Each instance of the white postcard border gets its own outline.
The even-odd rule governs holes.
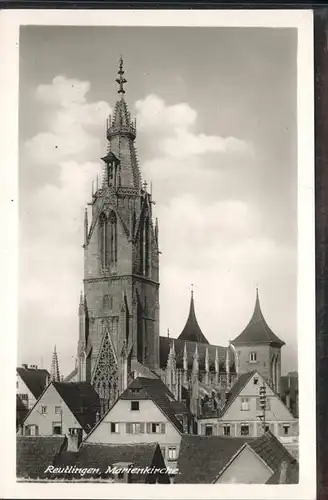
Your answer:
[[[313,67],[313,15],[311,10],[208,10],[197,11],[177,10],[102,11],[87,10],[9,10],[0,12],[1,110],[0,123],[0,136],[2,167],[0,173],[1,207],[3,215],[3,235],[1,249],[2,256],[1,260],[3,283],[1,298],[1,306],[3,322],[1,359],[2,391],[2,485],[1,496],[13,498],[151,498],[164,499],[172,496],[176,498],[241,499],[312,499],[316,498],[315,389],[315,278],[314,215],[314,90]],[[295,485],[152,485],[33,483],[17,483],[15,469],[15,411],[16,399],[15,380],[18,288],[18,116],[19,26],[32,25],[101,26],[183,26],[252,27],[294,27],[298,29],[298,307],[298,342],[300,394],[299,399],[300,427],[300,483]]]

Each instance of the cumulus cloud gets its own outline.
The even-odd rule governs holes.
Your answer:
[[[228,151],[245,152],[250,152],[252,149],[251,145],[244,141],[233,137],[223,137],[198,133],[193,130],[197,120],[197,112],[186,103],[180,103],[172,105],[166,105],[165,101],[156,95],[149,95],[143,100],[137,101],[136,106],[138,114],[138,123],[144,131],[152,134],[155,148],[161,153],[166,156],[179,159],[188,159],[192,158],[196,155],[203,155],[207,153],[224,153]]]
[[[101,171],[100,157],[104,150],[104,126],[106,118],[112,110],[106,102],[88,102],[90,83],[58,76],[49,84],[39,85],[35,91],[35,100],[42,104],[45,127],[23,145],[21,155],[20,174],[23,193],[21,200],[21,236],[22,246],[20,258],[21,280],[20,294],[21,312],[21,341],[24,351],[34,338],[34,356],[39,359],[43,356],[51,356],[52,344],[56,342],[63,358],[64,367],[68,370],[67,356],[70,360],[76,351],[77,331],[76,307],[83,274],[83,252],[81,248],[83,229],[83,210],[86,203],[90,198],[92,182]],[[44,336],[47,331],[47,341],[38,343],[37,338]]]

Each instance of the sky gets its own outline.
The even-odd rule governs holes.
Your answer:
[[[66,375],[74,368],[78,336],[78,305],[83,276],[83,209],[90,199],[92,182],[101,171],[101,158],[106,150],[105,123],[118,97],[116,83],[118,60],[122,53],[128,82],[126,97],[131,114],[137,118],[137,149],[143,179],[152,184],[155,215],[159,218],[160,256],[160,334],[176,337],[181,333],[188,315],[191,283],[194,287],[196,314],[203,333],[212,344],[225,345],[245,328],[253,312],[256,286],[258,286],[262,311],[270,327],[287,344],[282,349],[282,371],[297,370],[296,280],[297,232],[297,31],[292,29],[246,28],[47,27],[30,26],[20,28],[19,152],[19,203],[20,217],[18,362],[38,365],[49,369],[53,348],[56,343],[61,372]]]

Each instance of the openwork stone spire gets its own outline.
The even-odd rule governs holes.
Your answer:
[[[58,382],[60,381],[60,377],[59,366],[58,357],[56,349],[56,345],[55,344],[52,359],[51,369],[50,374],[52,383],[53,382]]]
[[[121,56],[119,63],[118,77],[115,81],[119,84],[118,93],[120,96],[115,105],[113,115],[108,117],[107,124],[108,154],[102,158],[106,165],[103,178],[103,186],[111,185],[116,189],[121,187],[127,189],[134,189],[138,195],[141,188],[141,175],[134,143],[136,136],[136,121],[132,120],[124,95],[126,91],[124,87],[128,80],[124,77],[123,60]]]

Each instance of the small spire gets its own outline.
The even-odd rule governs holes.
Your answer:
[[[219,352],[218,347],[216,347],[215,358],[215,371],[217,375],[219,372]]]
[[[80,294],[80,305],[83,305],[83,293],[81,289]]]
[[[191,298],[193,298],[194,290],[194,286],[195,285],[191,284]]]
[[[87,207],[85,207],[84,222],[84,244],[86,245],[88,241],[88,229],[89,231],[88,224],[88,212]]]
[[[123,64],[123,59],[121,55],[119,62],[119,67],[118,74],[119,76],[116,80],[116,81],[119,85],[118,93],[124,95],[125,93],[124,84],[128,82],[127,81],[123,76],[125,72],[124,73]]]
[[[167,332],[167,336],[169,339],[170,335],[170,331],[168,327]]]
[[[205,371],[208,372],[209,372],[209,354],[208,347],[206,347],[205,354]]]
[[[187,345],[185,341],[184,345],[183,360],[183,368],[185,371],[188,370],[188,360]]]
[[[56,349],[56,345],[55,344],[54,348],[50,373],[52,383],[53,382],[58,382],[60,381],[60,377],[59,366],[58,357]]]

